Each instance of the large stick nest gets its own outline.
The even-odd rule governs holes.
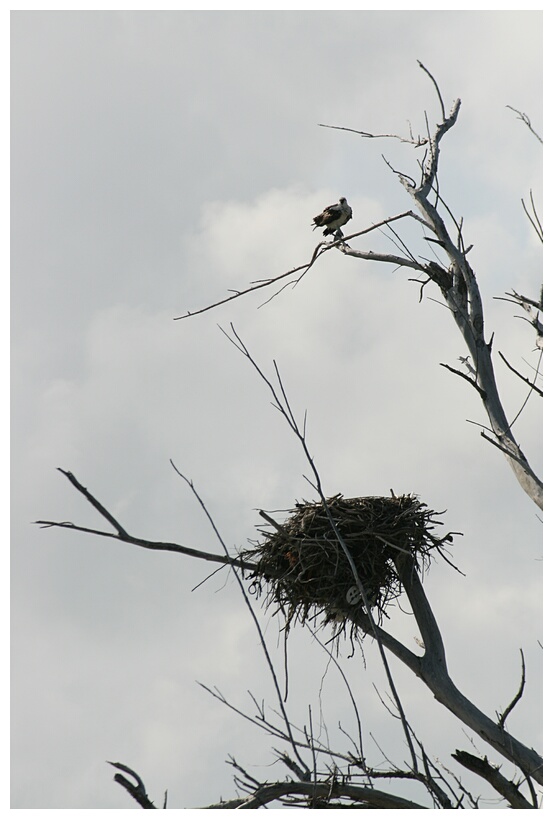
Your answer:
[[[285,617],[287,627],[296,620],[303,624],[319,615],[324,616],[324,623],[342,623],[341,631],[349,621],[357,635],[356,619],[368,607],[376,610],[377,619],[381,620],[387,605],[400,595],[402,589],[396,564],[408,558],[418,571],[428,567],[432,551],[452,540],[451,532],[440,539],[432,532],[440,522],[434,518],[438,513],[431,511],[414,496],[345,498],[339,494],[322,502],[299,502],[281,525],[264,513],[260,513],[274,528],[269,531],[261,530],[264,538],[241,556],[257,563],[257,569],[253,573],[253,588],[259,594],[265,593],[267,606],[275,604]]]

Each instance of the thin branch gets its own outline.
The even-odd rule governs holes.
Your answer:
[[[544,238],[543,229],[539,218],[536,212],[535,205],[534,206],[532,191],[530,191],[531,200],[533,213],[531,215],[529,212],[524,199],[520,199],[525,213],[540,241],[543,243]]]
[[[356,134],[366,138],[374,139],[387,138],[396,139],[403,143],[413,144],[416,147],[424,146],[428,141],[419,137],[416,139],[412,136],[409,138],[405,138],[395,134],[375,134],[342,126],[336,126],[319,123],[319,127],[344,131]]]
[[[280,395],[266,375],[262,371],[231,323],[233,339],[223,330],[224,334],[247,359],[268,387],[272,395],[277,409],[284,416],[285,420],[299,441],[314,477],[316,489],[326,513],[329,522],[350,566],[354,580],[359,590],[365,609],[365,616],[370,624],[371,632],[377,642],[381,659],[393,697],[401,719],[407,743],[411,753],[413,769],[417,770],[417,763],[415,751],[401,701],[394,682],[379,632],[372,616],[370,603],[367,597],[367,593],[359,577],[358,571],[351,554],[338,529],[328,506],[323,490],[319,473],[316,467],[313,457],[308,449],[306,439],[297,423],[289,402],[276,362],[274,364]]]
[[[522,698],[526,680],[525,675],[525,662],[523,650],[520,649],[522,669],[521,670],[521,681],[517,693],[509,705],[499,717],[498,725],[502,728],[504,728],[507,717],[512,711],[516,705]]]
[[[353,707],[357,726],[358,743],[357,747],[354,745],[361,761],[364,759],[363,740],[361,719],[356,701],[350,685],[346,675],[335,656],[318,637],[313,629],[308,626],[313,637],[328,655],[330,659],[336,667],[345,685]]]
[[[539,388],[537,386],[535,382],[531,382],[529,379],[524,376],[510,364],[504,355],[499,350],[499,355],[507,367],[514,373],[523,381],[533,390],[543,397],[543,391]]]
[[[408,247],[399,234],[391,225],[387,225],[387,230],[392,234],[392,238],[383,230],[381,231],[392,243],[396,248],[405,252],[412,262],[416,262],[415,256],[413,255]]]
[[[433,84],[437,94],[440,104],[441,108],[442,120],[446,119],[445,109],[443,101],[439,87],[434,77],[424,65],[421,61],[417,60],[419,66],[427,75],[431,80]]]
[[[530,197],[532,208],[534,218],[539,228],[539,233],[543,241],[543,229],[539,218],[536,209],[533,197],[533,192],[530,188]]]
[[[105,531],[77,525],[70,522],[62,522],[43,520],[33,522],[43,528],[61,528],[91,534],[129,544],[156,551],[166,551],[185,555],[191,557],[236,567],[243,570],[253,570],[257,568],[256,564],[246,561],[238,557],[234,558],[198,550],[170,542],[152,541],[128,535],[124,537]]]
[[[334,805],[334,800],[344,798],[368,808],[379,809],[427,809],[422,805],[414,802],[373,788],[353,785],[333,780],[331,790],[330,783],[320,782],[309,783],[293,782],[282,782],[268,783],[259,788],[249,797],[245,799],[237,809],[256,809],[286,796],[299,795],[309,800],[315,798],[321,801],[322,805],[332,805],[337,808],[352,806],[341,804]]]
[[[486,756],[482,759],[465,751],[460,750],[456,750],[452,757],[464,767],[469,770],[477,774],[487,781],[499,793],[505,798],[512,808],[519,809],[533,809],[533,805],[522,795],[516,785],[501,774],[499,768],[490,764]]]
[[[62,469],[58,467],[58,471],[65,475],[72,484],[87,500],[115,529],[121,539],[128,537],[128,534],[122,526],[104,506],[92,495],[88,491],[75,477],[71,472]]]
[[[403,172],[401,172],[394,168],[389,160],[382,154],[382,158],[385,163],[388,167],[400,180],[404,186],[406,183],[413,188],[417,187],[414,179]],[[426,157],[426,151],[425,154]]]
[[[193,311],[189,311],[185,314],[174,318],[174,320],[179,320],[201,314],[231,301],[249,293],[271,285],[289,276],[302,270],[308,269],[313,263],[314,259],[310,263],[304,264],[284,273],[270,279],[264,280],[240,291],[234,291],[232,295],[199,309]]]
[[[392,254],[382,253],[371,251],[364,251],[353,249],[346,245],[339,248],[342,253],[349,256],[362,259],[368,261],[381,262],[393,264],[399,267],[407,267],[422,272],[426,272],[426,266],[414,260]]]
[[[224,705],[246,720],[250,722],[259,728],[260,727],[268,734],[278,739],[285,741],[289,741],[288,735],[276,726],[270,723],[262,713],[255,718],[243,711],[226,699],[222,693],[215,687],[212,689],[200,681],[196,681],[199,686]],[[301,746],[303,743],[296,743]],[[303,747],[309,747],[304,744]]]
[[[440,363],[440,365],[448,370],[454,374],[459,376],[468,382],[471,386],[475,388],[478,393],[483,397],[485,396],[484,390],[479,386],[476,380],[470,377],[461,371],[458,370],[445,363]]]
[[[543,300],[537,301],[526,296],[519,294],[513,289],[512,293],[508,293],[504,294],[509,298],[501,297],[494,297],[495,300],[502,300],[522,307],[528,311],[526,305],[532,307],[541,312],[543,309]]]
[[[501,451],[505,455],[511,458],[515,458],[503,441],[490,438],[482,429],[480,436],[493,445]],[[524,462],[521,458],[519,461],[521,466],[524,466]]]
[[[277,677],[261,627],[243,583],[235,567],[231,564],[232,570],[238,583],[243,598],[253,620],[272,679],[277,696],[282,717],[287,729],[287,736],[298,760],[306,772],[309,770],[301,757],[295,742]],[[216,537],[228,558],[231,559],[228,549],[209,511],[194,486],[193,482],[181,473],[171,460],[172,466],[180,477],[186,482],[200,505],[209,522]]]
[[[539,217],[536,208],[533,197],[533,193],[530,188],[530,198],[532,209],[532,214],[530,214],[525,203],[524,199],[521,200],[526,215],[539,238],[543,244],[544,237],[543,228]]]
[[[232,295],[206,306],[174,318],[175,321],[198,315],[227,303],[247,294],[272,285],[296,273],[303,271],[298,281],[305,275],[323,253],[333,248],[340,248],[346,242],[375,230],[385,225],[407,216],[424,223],[420,216],[409,210],[378,222],[365,229],[348,235],[332,242],[322,242],[317,245],[309,262],[296,267],[286,272],[271,278],[254,282],[248,287],[241,290],[232,291]]]
[[[156,807],[147,795],[145,787],[141,779],[136,772],[127,766],[121,763],[107,761],[109,764],[118,769],[123,771],[136,779],[136,784],[132,782],[121,774],[115,774],[114,779],[118,784],[122,785],[141,807],[145,809],[155,809]]]
[[[309,781],[309,777],[306,777],[305,771],[302,770],[294,760],[290,758],[286,752],[281,752],[274,749],[277,753],[279,761],[280,761],[289,768],[300,781]]]
[[[538,139],[541,144],[543,144],[543,140],[541,136],[533,129],[530,119],[528,115],[509,105],[506,105],[507,108],[511,110],[518,115],[518,119],[520,119],[528,128],[533,135]]]
[[[224,696],[217,688],[210,688],[197,680],[197,684],[212,696],[224,705],[249,722],[260,728],[269,735],[286,742],[289,742],[289,738],[286,732],[285,732],[269,721],[257,703],[258,717],[253,717],[230,702]],[[333,759],[339,759],[348,764],[352,764],[356,760],[352,760],[351,754],[332,750],[313,738],[311,742],[307,742],[303,739],[298,739],[296,736],[295,742],[298,747],[311,751],[314,746],[317,753],[329,756]],[[307,771],[304,775],[306,781],[309,781],[310,777]],[[292,727],[299,733],[300,729],[295,725],[291,723]],[[378,776],[387,777],[392,774],[382,773]]]
[[[244,560],[239,557],[232,557],[228,554],[220,555],[202,551],[170,542],[152,541],[131,536],[93,495],[82,485],[72,473],[59,468],[60,473],[65,475],[71,483],[102,516],[111,523],[116,530],[117,534],[110,532],[77,525],[66,521],[60,521],[39,520],[34,523],[44,528],[59,528],[72,530],[112,539],[151,550],[160,551],[168,551],[211,562],[215,562],[235,567],[242,570],[256,570],[256,564]]]
[[[453,809],[453,805],[450,799],[442,788],[438,784],[435,777],[431,772],[431,768],[437,773],[439,772],[430,760],[421,742],[417,740],[421,754],[425,775],[422,779],[432,797],[437,805],[443,809]],[[441,775],[439,775],[441,780],[445,778]]]

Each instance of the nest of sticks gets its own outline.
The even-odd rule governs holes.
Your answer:
[[[435,513],[413,495],[347,498],[338,495],[323,502],[298,502],[283,523],[278,523],[263,511],[261,516],[273,527],[268,531],[262,530],[263,539],[253,544],[254,548],[240,554],[258,566],[250,576],[254,592],[265,595],[267,607],[274,605],[284,614],[287,628],[294,622],[303,623],[321,616],[326,623],[340,624],[337,634],[350,624],[356,637],[358,616],[369,607],[380,623],[388,604],[399,596],[402,589],[397,566],[406,558],[420,571],[428,567],[433,550],[441,551],[441,547],[452,540],[452,533],[440,538],[432,532],[439,523]]]

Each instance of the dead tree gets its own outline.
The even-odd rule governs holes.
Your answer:
[[[430,282],[437,286],[468,351],[468,358],[462,358],[467,373],[444,363],[443,367],[467,381],[479,396],[489,421],[489,430],[483,429],[480,435],[503,453],[522,488],[539,508],[543,508],[543,484],[532,468],[515,437],[503,406],[497,385],[492,354],[493,334],[486,339],[484,324],[484,309],[476,276],[467,258],[472,246],[465,242],[462,220],[456,219],[443,199],[439,188],[438,175],[441,141],[456,123],[462,102],[458,98],[447,115],[438,85],[424,66],[419,64],[433,82],[441,109],[441,120],[432,131],[426,117],[427,135],[420,136],[377,135],[338,126],[324,126],[352,132],[369,139],[384,138],[397,139],[425,150],[418,182],[407,174],[391,168],[411,199],[415,208],[387,218],[367,228],[331,242],[319,244],[308,262],[271,279],[258,282],[220,301],[178,317],[178,320],[202,313],[253,291],[286,281],[282,287],[295,283],[306,275],[323,253],[335,248],[347,256],[409,269],[418,273],[422,291]],[[392,254],[354,249],[348,243],[354,239],[406,219],[416,220],[424,229],[426,241],[441,252],[442,259],[428,261],[412,253],[405,242],[398,236],[401,252]],[[543,337],[542,322],[543,298],[534,299],[512,292],[511,300],[533,314],[530,320],[537,333],[537,345],[541,348]],[[527,212],[541,240],[541,225],[533,207],[534,217]]]
[[[536,787],[543,782],[542,760],[537,752],[506,731],[507,716],[523,696],[525,681],[524,656],[519,689],[508,708],[495,718],[487,715],[458,690],[448,670],[442,634],[422,584],[423,571],[434,558],[449,561],[447,548],[456,533],[436,534],[439,516],[413,496],[356,498],[328,497],[306,441],[305,426],[297,421],[277,366],[271,376],[264,373],[233,327],[228,337],[268,389],[272,401],[302,449],[310,470],[309,480],[317,499],[293,507],[282,522],[261,511],[265,526],[255,547],[231,554],[191,480],[184,478],[208,517],[222,548],[218,555],[178,544],[143,539],[132,535],[71,472],[60,470],[112,528],[94,529],[64,521],[38,520],[39,525],[76,530],[154,550],[167,551],[230,566],[255,624],[272,677],[278,703],[277,718],[271,718],[256,700],[253,715],[239,710],[217,689],[205,689],[284,746],[278,749],[278,758],[287,771],[279,781],[261,781],[231,758],[239,797],[206,806],[213,809],[255,809],[276,802],[283,806],[310,808],[401,809],[479,807],[479,799],[464,786],[461,776],[436,765],[411,726],[388,663],[390,652],[426,685],[437,700],[497,754],[514,765],[516,773],[508,778],[496,763],[463,750],[452,750],[452,758],[463,768],[477,774],[510,808],[539,808],[540,802]],[[305,276],[322,255],[334,249],[346,256],[415,270],[422,292],[430,283],[438,289],[467,348],[466,373],[445,363],[441,365],[468,382],[478,395],[490,424],[480,434],[503,453],[523,490],[541,508],[543,487],[514,436],[497,389],[492,352],[493,338],[485,335],[483,306],[476,276],[469,262],[462,222],[451,214],[438,188],[438,171],[441,142],[458,120],[461,102],[457,100],[447,115],[439,88],[430,73],[421,65],[433,82],[441,110],[440,122],[422,137],[400,138],[424,150],[419,180],[393,169],[414,207],[353,234],[317,246],[308,262],[276,277],[252,284],[215,304],[186,314],[195,315],[250,292],[275,285],[281,289]],[[409,759],[400,766],[373,767],[363,750],[362,721],[355,701],[359,732],[346,749],[316,738],[311,726],[300,730],[289,719],[281,685],[266,644],[251,592],[282,614],[285,635],[294,627],[312,628],[312,620],[331,629],[335,641],[342,633],[361,644],[369,636],[385,669],[394,714],[402,726]],[[400,253],[386,254],[356,249],[350,244],[355,238],[408,218],[423,226],[426,241],[437,250],[435,261],[416,256],[399,238]],[[407,598],[419,629],[421,652],[416,654],[382,626],[388,603],[402,594]],[[112,763],[118,770],[115,778],[143,808],[155,808],[140,777],[124,763]],[[512,291],[506,299],[522,308],[534,329],[541,349],[543,302]],[[396,780],[410,780],[422,786],[421,801],[411,801],[392,792]],[[539,393],[536,374],[530,379],[515,371],[533,393]],[[337,653],[320,642],[321,647],[337,665]],[[392,137],[356,131],[363,138]],[[532,202],[534,227],[541,226]]]

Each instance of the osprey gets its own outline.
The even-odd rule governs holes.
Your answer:
[[[342,231],[339,229],[352,218],[352,210],[345,197],[342,197],[337,204],[333,204],[325,208],[322,213],[313,218],[314,229],[318,227],[326,227],[322,235],[327,236],[334,233],[337,236],[343,236]]]

